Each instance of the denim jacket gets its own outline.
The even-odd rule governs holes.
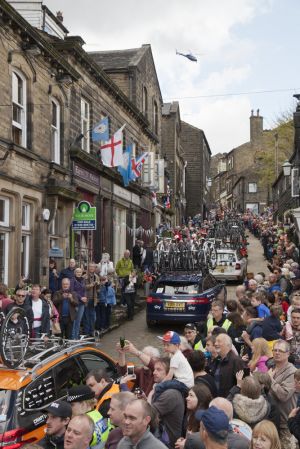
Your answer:
[[[116,305],[116,299],[115,290],[111,285],[110,283],[107,283],[101,287],[98,294],[99,302],[103,304],[114,305]]]

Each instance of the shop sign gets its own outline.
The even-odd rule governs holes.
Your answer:
[[[97,186],[100,186],[100,177],[99,175],[88,170],[84,168],[77,164],[74,164],[74,175],[80,178]]]
[[[81,201],[75,209],[73,213],[72,224],[72,230],[96,230],[96,207],[92,207],[88,201]]]
[[[51,247],[53,248],[49,249],[49,258],[62,258],[64,257],[64,253],[63,249],[62,249],[58,247]]]

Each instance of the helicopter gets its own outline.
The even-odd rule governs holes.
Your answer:
[[[197,60],[196,56],[195,56],[191,53],[183,54],[185,53],[178,52],[176,49],[176,55],[180,55],[185,57],[191,61],[196,62],[197,62]]]

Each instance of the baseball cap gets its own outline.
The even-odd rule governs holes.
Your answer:
[[[173,331],[168,331],[161,337],[162,336],[158,336],[158,338],[165,342],[167,342],[173,344],[180,344],[181,342],[179,334]]]
[[[212,406],[205,410],[198,409],[195,414],[195,418],[199,421],[202,422],[206,430],[211,434],[216,436],[225,438],[227,435],[230,427],[229,424],[229,419],[223,410],[221,410],[214,406]]]
[[[71,403],[74,402],[80,402],[91,399],[95,398],[95,393],[86,385],[82,385],[74,387],[73,387],[68,390],[67,397],[67,402]]]
[[[185,323],[184,329],[188,329],[190,330],[197,331],[197,328],[195,324],[191,323],[187,323],[186,325]]]
[[[72,416],[72,408],[70,404],[68,402],[64,401],[53,401],[45,410],[55,416],[63,418],[71,418]]]

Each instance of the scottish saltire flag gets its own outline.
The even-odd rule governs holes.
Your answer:
[[[100,146],[100,150],[102,162],[105,166],[109,167],[113,167],[117,166],[122,165],[123,161],[123,130],[125,126],[124,124],[107,142]]]
[[[133,148],[133,147],[132,143],[130,146],[129,144],[123,154],[123,162],[122,164],[118,166],[118,171],[121,175],[123,179],[124,186],[128,186],[129,183],[131,179],[131,160]]]
[[[96,124],[92,130],[92,140],[96,142],[101,141],[105,141],[105,142],[109,140],[109,122],[108,117],[104,117]]]
[[[149,152],[144,152],[143,154],[136,159],[134,158],[132,159],[131,170],[131,180],[135,180],[137,178],[141,176],[141,174],[143,166],[149,155]]]

